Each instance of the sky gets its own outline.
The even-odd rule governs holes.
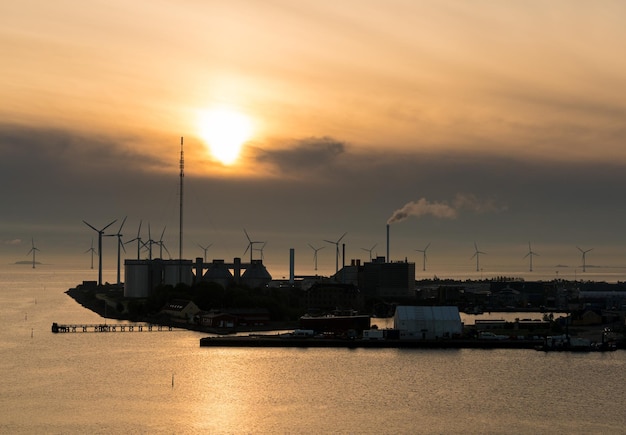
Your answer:
[[[91,242],[98,236],[83,220],[99,229],[116,220],[106,231],[123,233],[125,242],[135,237],[142,222],[142,239],[162,237],[173,259],[179,257],[180,137],[184,137],[183,258],[196,258],[208,244],[207,259],[248,258],[245,229],[253,240],[265,242],[264,261],[274,278],[288,275],[289,248],[295,249],[296,274],[314,274],[314,248],[318,249],[318,274],[335,272],[335,246],[325,240],[345,242],[346,261],[386,255],[385,225],[390,224],[390,260],[415,262],[418,277],[476,276],[476,249],[480,250],[480,276],[519,271],[530,277],[528,251],[532,248],[534,270],[547,276],[580,274],[584,249],[587,268],[618,268],[618,280],[626,277],[626,201],[626,57],[626,3],[619,1],[404,1],[400,0],[288,1],[57,1],[26,0],[0,3],[0,198],[0,259],[4,264],[27,260],[34,240],[39,262],[88,267]],[[224,130],[243,133],[241,148],[233,163],[222,162],[207,132]],[[248,125],[225,120],[209,125],[205,114],[222,109],[248,119]],[[103,239],[103,267],[116,268],[115,237]],[[136,258],[136,247],[128,243],[125,258]],[[422,271],[422,250],[428,245],[426,271]]]

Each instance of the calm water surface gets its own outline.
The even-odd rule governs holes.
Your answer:
[[[4,266],[0,271],[0,368],[3,378],[0,400],[0,433],[263,433],[624,433],[626,427],[625,352],[582,354],[549,354],[528,350],[255,349],[199,348],[199,339],[206,334],[183,331],[161,332],[51,334],[50,327],[53,320],[61,323],[102,322],[100,317],[77,304],[63,292],[84,279],[93,279],[93,271],[55,270],[52,265],[33,269],[22,266]]]

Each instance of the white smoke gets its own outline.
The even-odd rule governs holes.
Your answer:
[[[429,215],[437,218],[454,219],[458,217],[460,210],[465,209],[478,213],[497,212],[505,210],[505,207],[499,206],[492,200],[480,200],[473,195],[458,194],[450,204],[445,201],[441,201],[431,202],[424,198],[407,203],[401,208],[395,211],[387,222],[389,224],[405,220],[410,217],[419,217]]]

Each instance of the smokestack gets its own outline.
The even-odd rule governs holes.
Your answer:
[[[289,282],[290,284],[294,284],[295,278],[295,252],[294,248],[290,248],[289,272]]]
[[[387,262],[390,262],[390,256],[389,258],[390,252],[389,254],[390,244],[389,236],[390,234],[390,226],[388,223],[386,226],[386,254]]]

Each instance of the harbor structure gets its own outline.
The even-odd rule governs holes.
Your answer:
[[[459,337],[463,331],[463,327],[457,306],[397,306],[394,316],[394,329],[400,330],[400,339],[436,340],[438,339]]]

